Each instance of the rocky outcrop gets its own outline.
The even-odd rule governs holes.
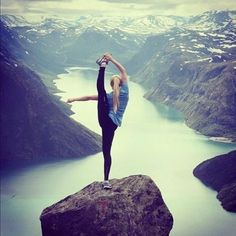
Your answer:
[[[43,236],[69,236],[76,235],[91,236],[120,235],[124,236],[137,235],[168,236],[173,224],[173,219],[171,214],[163,201],[160,191],[150,177],[142,175],[136,175],[120,179],[112,179],[111,183],[113,187],[111,190],[103,190],[100,182],[94,182],[75,194],[69,196],[55,204],[43,210],[40,217]]]
[[[229,152],[231,153],[218,156],[211,159],[207,160],[200,164],[195,168],[193,172],[194,176],[200,179],[205,185],[209,186],[218,192],[217,198],[220,200],[223,207],[225,209],[228,211],[236,212],[236,151]]]

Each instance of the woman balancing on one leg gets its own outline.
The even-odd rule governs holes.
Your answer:
[[[115,131],[119,125],[121,127],[122,118],[126,108],[128,102],[129,96],[128,81],[128,77],[125,68],[116,60],[112,56],[108,53],[103,56],[95,62],[100,66],[97,81],[97,87],[98,95],[89,96],[85,96],[77,98],[68,99],[68,104],[75,101],[79,101],[98,100],[98,120],[100,125],[102,129],[102,139],[103,145],[102,145],[104,160],[104,176],[103,189],[110,189],[112,188],[109,182],[109,176],[111,164],[111,148],[114,135]],[[111,62],[116,66],[120,73],[111,77],[110,84],[112,88],[112,92],[107,94],[104,85],[104,81],[105,69],[109,61]]]

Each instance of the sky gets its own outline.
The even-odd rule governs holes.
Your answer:
[[[82,15],[102,15],[129,16],[160,15],[172,15],[183,16],[196,15],[211,10],[236,10],[236,0],[225,0],[221,1],[217,0],[145,0],[1,0],[1,14],[5,14],[22,15],[26,17],[32,18],[54,16],[56,15],[71,18]]]

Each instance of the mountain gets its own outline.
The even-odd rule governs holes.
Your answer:
[[[98,58],[102,53],[108,51],[112,52],[117,55],[120,55],[120,60],[127,61],[131,56],[135,54],[140,46],[138,41],[141,41],[141,39],[138,39],[132,35],[129,35],[117,29],[110,31],[102,31],[95,28],[88,28],[76,38],[70,43],[72,44],[67,45],[62,48],[61,53],[67,57],[66,63],[71,64],[89,65],[88,64],[94,65],[94,58]]]
[[[180,28],[174,28],[167,32],[153,36],[148,37],[145,43],[141,49],[130,61],[125,64],[132,76],[133,80],[145,86],[148,90],[144,97],[155,103],[161,102],[176,108],[184,113],[187,125],[208,136],[219,137],[223,137],[232,141],[236,141],[236,124],[235,120],[236,114],[236,48],[235,44],[236,36],[232,29],[236,24],[229,24],[221,29],[205,32]]]
[[[7,51],[13,55],[16,60],[21,63],[28,66],[31,70],[36,71],[45,84],[48,88],[50,92],[54,93],[58,91],[53,82],[56,77],[56,73],[60,73],[64,72],[64,67],[59,59],[55,60],[55,56],[52,55],[52,57],[48,56],[46,52],[46,48],[41,54],[36,52],[35,48],[31,48],[31,43],[26,40],[22,40],[22,37],[16,31],[9,27],[2,21],[0,21],[1,41],[1,48],[7,48]],[[51,96],[55,104],[59,105],[63,112],[68,115],[72,114],[68,104],[62,103],[57,96]]]
[[[236,212],[236,151],[231,151],[230,153],[218,156],[211,159],[207,160],[200,164],[194,169],[193,174],[198,178],[206,185],[212,188],[218,192],[217,198],[220,200],[223,207],[225,209],[228,211]]]
[[[22,26],[33,25],[27,21],[23,16],[9,15],[1,15],[1,21],[8,26],[11,27],[20,26]]]
[[[19,36],[19,42],[24,45],[25,48],[38,58],[43,58],[43,60],[35,65],[45,63],[44,68],[51,66],[56,71],[62,68],[70,66],[87,65],[94,65],[94,61],[103,53],[107,51],[111,51],[115,54],[120,56],[120,60],[127,61],[136,53],[143,44],[145,40],[145,36],[139,36],[125,32],[116,28],[105,30],[95,26],[91,27],[81,28],[80,25],[76,26],[72,24],[58,24],[58,20],[55,21],[51,20],[37,25],[27,26],[22,27],[22,26],[11,27]]]
[[[33,43],[29,38],[26,38],[17,31],[17,27],[15,28],[11,28],[8,26],[1,19],[0,24],[1,36],[1,40],[4,45],[7,45],[10,51],[16,58],[18,60],[25,63],[32,69],[42,73],[57,72],[61,72],[65,71],[61,68],[63,65],[61,62],[60,58],[57,54],[53,53],[52,54],[48,53],[48,49],[46,49],[46,46],[51,46],[42,43],[36,48]],[[19,27],[23,30],[27,31],[29,28],[29,26],[25,27]]]
[[[88,28],[96,28],[100,30],[108,31],[116,29],[121,29],[124,33],[140,35],[151,34],[155,34],[161,32],[166,31],[173,27],[180,26],[186,23],[187,19],[183,17],[173,16],[152,15],[142,16],[127,17],[119,16],[103,16],[88,15],[84,16],[81,16],[74,20],[63,19],[57,17],[51,18],[47,18],[39,22],[32,24],[35,29],[40,29],[41,33],[44,34],[49,33],[53,30],[63,30],[67,31],[70,27],[76,29],[77,34],[84,31]],[[30,24],[21,16],[4,15],[2,19],[10,27],[23,26],[27,26]]]
[[[200,15],[192,17],[187,21],[187,25],[186,28],[193,30],[209,31],[213,31],[221,29],[229,26],[235,24],[236,20],[236,11],[209,11]]]
[[[1,19],[10,27],[20,27],[31,26],[33,30],[38,31],[40,34],[45,35],[50,33],[55,30],[60,30],[66,33],[73,29],[77,35],[89,28],[95,28],[102,31],[110,31],[118,29],[128,34],[143,35],[152,35],[168,31],[171,29],[176,27],[200,31],[212,31],[223,28],[229,24],[235,23],[236,17],[236,11],[209,11],[195,16],[185,17],[169,15],[166,16],[162,15],[131,16],[122,17],[124,16],[110,16],[92,15],[80,16],[74,20],[65,19],[57,17],[47,18],[36,23],[31,24],[21,16],[5,15],[1,16]]]
[[[1,119],[0,123],[1,137],[1,147],[0,149],[1,163],[4,164],[22,163],[36,161],[42,161],[57,159],[82,157],[93,154],[101,150],[101,140],[100,136],[89,130],[82,125],[69,118],[56,103],[54,99],[41,80],[38,74],[31,69],[28,65],[24,63],[23,57],[25,50],[17,39],[17,34],[5,28],[8,33],[1,35],[0,52],[1,80],[0,102],[1,100]],[[13,55],[13,51],[17,57],[22,59],[20,61]]]
[[[10,28],[15,30],[19,35],[21,43],[25,44],[27,48],[33,51],[34,55],[40,58],[43,57],[49,61],[57,61],[66,66],[92,64],[99,55],[105,51],[112,51],[114,55],[119,55],[119,59],[126,62],[138,52],[143,45],[148,36],[155,35],[174,29],[196,30],[200,31],[213,30],[232,25],[235,20],[235,12],[223,11],[216,12],[207,12],[201,15],[188,18],[186,17],[152,15],[131,17],[107,16],[80,16],[75,20],[71,20],[56,18],[47,18],[39,22],[30,25],[26,20],[20,16],[5,15],[1,16],[1,21],[7,24]]]

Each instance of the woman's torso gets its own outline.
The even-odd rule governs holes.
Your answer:
[[[123,82],[120,88],[119,101],[119,106],[117,112],[115,113],[113,109],[113,92],[107,94],[108,101],[109,105],[109,116],[112,120],[117,126],[121,126],[123,116],[127,106],[129,98],[129,93],[128,82],[126,81],[127,82]]]

